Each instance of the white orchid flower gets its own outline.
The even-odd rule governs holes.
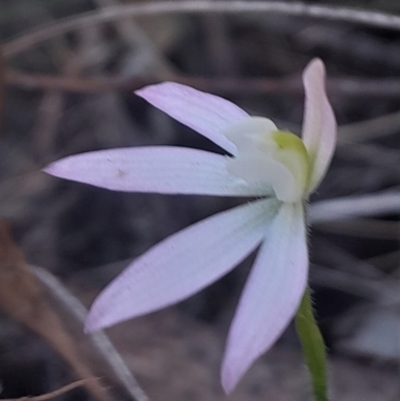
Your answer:
[[[280,131],[271,120],[261,117],[251,117],[239,107],[224,99],[175,83],[165,83],[149,86],[135,92],[154,106],[214,142],[231,155],[222,155],[190,148],[167,146],[141,147],[96,151],[68,157],[50,164],[44,171],[55,176],[118,191],[172,194],[188,194],[254,197],[258,199],[207,218],[167,238],[140,257],[104,289],[95,301],[87,318],[86,331],[92,331],[161,309],[188,297],[214,282],[230,271],[261,244],[259,252],[245,287],[230,329],[222,366],[222,385],[227,393],[231,392],[241,377],[255,360],[273,345],[295,315],[307,284],[308,269],[307,230],[305,219],[305,201],[324,176],[332,158],[336,140],[336,124],[334,115],[325,92],[325,69],[321,60],[315,59],[306,68],[303,75],[305,91],[305,107],[302,139],[289,132]]]

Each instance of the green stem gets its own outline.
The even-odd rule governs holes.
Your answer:
[[[327,373],[326,350],[323,338],[317,325],[313,314],[310,290],[308,288],[305,292],[295,319],[296,329],[302,345],[303,354],[311,376],[313,391],[316,401],[328,401],[327,388]]]

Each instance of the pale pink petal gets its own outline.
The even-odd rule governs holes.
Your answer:
[[[231,102],[217,96],[202,92],[184,85],[170,82],[166,82],[160,84],[148,86],[135,92],[154,106],[166,113],[173,118],[201,134],[232,154],[236,153],[236,146],[229,140],[225,137],[224,132],[233,124],[249,116],[246,112]]]
[[[325,68],[323,62],[319,59],[313,59],[306,68],[303,74],[303,80],[305,91],[305,104],[304,119],[302,133],[302,137],[311,159],[312,165],[312,169],[310,179],[309,191],[311,192],[317,187],[324,176],[332,158],[336,146],[337,126],[333,111],[326,94],[325,85]]]
[[[104,290],[94,302],[86,322],[86,330],[91,331],[113,325],[119,322],[163,308],[186,298],[205,287],[227,273],[248,255],[261,241],[265,232],[265,225],[277,212],[281,203],[274,198],[262,200],[234,208],[201,221],[171,236],[154,247],[135,261]]]
[[[227,393],[231,392],[242,376],[256,359],[273,345],[288,325],[294,316],[306,287],[308,266],[308,259],[306,239],[306,230],[303,213],[303,205],[299,204],[284,204],[268,228],[265,241],[261,248],[247,282],[230,329],[222,369],[222,382],[224,389]]]
[[[175,147],[148,147],[126,148],[96,151],[70,156],[55,162],[46,167],[44,171],[54,176],[113,190],[132,192],[147,192],[169,194],[195,194],[229,196],[264,196],[272,191],[267,186],[251,185],[241,179],[229,174],[226,167],[229,157],[191,148]]]

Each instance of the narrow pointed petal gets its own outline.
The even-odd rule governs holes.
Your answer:
[[[310,193],[317,187],[324,176],[332,158],[336,146],[337,128],[336,120],[333,111],[326,94],[325,85],[325,68],[323,62],[319,59],[313,59],[306,68],[303,75],[303,80],[305,91],[305,106],[302,138],[309,153],[311,162],[311,172],[309,188]]]
[[[202,92],[184,85],[171,82],[166,82],[160,84],[148,86],[135,92],[137,94],[159,109],[178,121],[201,134],[232,154],[236,153],[236,147],[230,140],[225,137],[224,132],[233,124],[249,116],[246,112],[231,102],[220,97]]]
[[[248,255],[260,242],[265,232],[265,226],[276,213],[279,208],[280,202],[272,198],[258,201],[223,212],[195,224],[164,240],[134,262],[106,288],[94,302],[86,322],[86,331],[92,331],[110,326],[122,321],[158,310],[184,299],[205,287],[227,273]]]
[[[46,167],[44,171],[54,176],[113,190],[131,192],[159,193],[168,194],[195,194],[229,196],[262,196],[272,192],[267,186],[251,185],[227,172],[228,157],[196,149],[169,146],[167,147],[143,147],[114,149],[91,152],[70,156],[55,162]]]
[[[261,248],[247,282],[232,324],[229,334],[222,369],[222,385],[227,393],[232,391],[242,376],[256,359],[273,345],[294,317],[306,287],[308,266],[308,259],[305,227],[302,204],[283,204],[279,212],[269,225],[265,241]]]

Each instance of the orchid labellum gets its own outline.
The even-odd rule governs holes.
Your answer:
[[[261,244],[259,252],[245,287],[230,328],[222,366],[222,384],[226,392],[230,392],[254,361],[274,344],[295,315],[307,285],[308,268],[307,229],[305,221],[305,202],[325,175],[334,151],[336,139],[336,124],[334,115],[325,92],[325,69],[321,60],[315,59],[308,65],[303,74],[305,93],[305,107],[302,139],[289,132],[279,130],[271,120],[263,117],[252,117],[239,107],[224,99],[175,83],[165,83],[149,86],[135,92],[154,106],[191,128],[223,148],[229,154],[221,155],[191,148],[167,146],[141,147],[96,151],[68,157],[50,164],[44,171],[55,176],[118,191],[172,194],[195,194],[219,196],[256,197],[254,201],[217,214],[193,225],[169,237],[141,256],[103,290],[93,304],[86,322],[86,331],[93,331],[164,308],[188,297],[214,282],[230,271]]]

